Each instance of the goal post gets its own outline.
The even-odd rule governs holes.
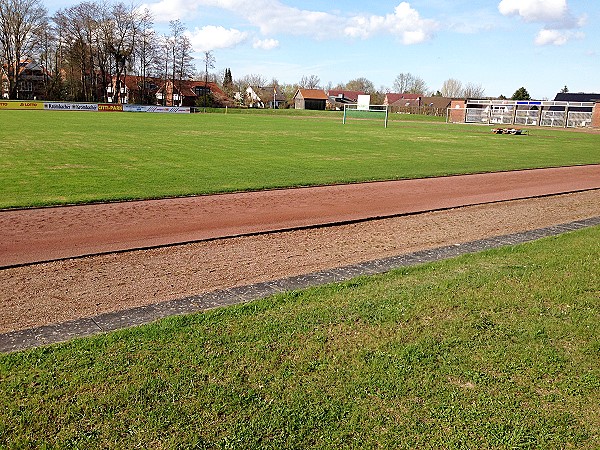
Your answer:
[[[383,120],[385,129],[388,127],[389,111],[388,105],[370,105],[366,106],[358,104],[345,104],[343,114],[343,124],[347,123],[348,119],[352,118],[376,120]]]

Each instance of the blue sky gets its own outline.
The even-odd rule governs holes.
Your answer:
[[[440,89],[444,80],[451,78],[482,85],[487,96],[511,95],[522,85],[537,99],[551,98],[565,85],[573,92],[600,92],[600,2],[596,0],[415,0],[408,2],[393,0],[362,1],[304,0],[147,0],[141,5],[153,11],[157,31],[166,30],[169,20],[180,19],[189,30],[200,68],[201,51],[212,50],[216,58],[216,70],[231,68],[234,79],[249,74],[259,74],[268,79],[276,78],[280,83],[296,83],[304,75],[317,75],[323,85],[342,83],[362,76],[372,81],[376,87],[392,87],[397,74],[408,72],[425,80],[432,91]],[[45,3],[50,11],[80,2],[61,0],[50,0]]]

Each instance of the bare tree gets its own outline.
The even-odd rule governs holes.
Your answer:
[[[463,98],[479,99],[484,97],[485,93],[485,89],[483,88],[481,84],[467,83],[464,88],[463,93]]]
[[[139,25],[139,35],[134,54],[136,58],[138,75],[141,77],[140,87],[140,101],[145,104],[150,103],[153,99],[150,98],[148,77],[149,78],[158,56],[158,40],[155,32],[153,28],[153,17],[147,8],[141,15]]]
[[[19,99],[19,84],[21,76],[20,63],[26,57],[33,57],[36,44],[43,29],[47,22],[46,10],[38,0],[0,0],[0,67],[4,66],[8,80],[8,94],[10,99]]]
[[[166,106],[167,104],[167,84],[169,79],[170,65],[172,49],[173,46],[171,38],[167,35],[163,35],[159,37],[158,48],[158,55],[155,61],[155,71],[160,74],[160,78],[162,78],[162,104]]]
[[[296,93],[298,90],[299,86],[296,84],[280,84],[279,87],[280,92],[282,93],[285,98],[287,106],[293,103],[293,98]]]
[[[373,83],[369,79],[362,77],[350,81],[345,85],[345,89],[350,90],[356,91],[360,91],[364,92],[368,94],[374,94],[376,90]]]
[[[425,94],[428,89],[426,82],[421,78],[410,73],[400,73],[396,78],[394,82],[393,89],[398,93]]]
[[[172,96],[173,106],[175,99],[175,91],[178,60],[178,51],[181,44],[180,41],[186,28],[179,19],[168,22],[171,32],[168,43],[171,45],[169,50],[171,59],[171,81],[173,92]],[[179,83],[179,89],[181,92],[181,83]]]
[[[268,81],[266,78],[261,75],[257,74],[250,74],[244,76],[237,80],[237,84],[245,90],[248,86],[257,87],[262,87],[267,85]]]
[[[463,86],[461,81],[451,78],[446,80],[445,80],[440,91],[443,97],[452,98],[458,98],[463,97]]]
[[[426,83],[423,79],[419,77],[415,77],[413,81],[412,86],[410,86],[407,92],[408,93],[414,94],[425,95],[428,90],[428,87]]]
[[[57,76],[59,72],[61,58],[60,45],[60,38],[56,28],[47,22],[39,36],[39,40],[36,46],[36,52],[39,59],[39,63],[42,68],[43,84],[43,99],[56,98],[61,96],[62,76]]]
[[[133,56],[139,24],[139,20],[137,10],[132,6],[126,6],[122,3],[116,3],[111,10],[111,20],[107,21],[110,25],[108,28],[112,33],[106,37],[110,40],[107,45],[114,62],[115,94],[112,102],[121,103],[121,90],[122,76],[126,77],[127,64],[131,63]]]
[[[193,58],[192,53],[193,48],[189,37],[184,35],[180,41],[178,48],[178,76],[180,81],[186,78],[191,78],[195,69],[192,63]]]
[[[307,89],[316,89],[318,88],[320,83],[320,79],[318,76],[314,75],[309,75],[311,76],[303,76],[300,81],[298,85],[300,88]]]
[[[61,37],[61,69],[66,75],[69,91],[68,100],[94,101],[100,98],[106,100],[107,88],[110,84],[111,64],[112,60],[108,46],[111,34],[111,28],[108,24],[108,13],[104,5],[85,2],[58,12],[52,19],[55,24]],[[97,89],[99,81],[102,89]]]
[[[205,51],[204,54],[205,73],[204,86],[204,97],[203,106],[206,107],[207,105],[208,81],[208,73],[209,69],[214,69],[216,60],[212,52],[213,51]]]

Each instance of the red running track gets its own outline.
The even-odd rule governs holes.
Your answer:
[[[579,166],[421,179],[228,194],[182,198],[5,211],[0,211],[0,268],[66,258],[183,243],[203,240],[386,217],[493,202],[558,194],[600,188],[600,165]]]

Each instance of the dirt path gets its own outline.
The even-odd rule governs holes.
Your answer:
[[[26,329],[174,299],[221,289],[261,282],[447,245],[529,230],[592,217],[600,216],[600,189],[577,193],[496,203],[334,226],[215,240],[153,249],[101,255],[5,269],[0,271],[0,333]]]
[[[387,182],[382,182],[231,194],[160,200],[9,211],[0,211],[0,267],[4,267],[129,249],[153,247],[278,230],[288,230],[323,224],[337,224],[372,218],[378,218],[492,202],[600,188],[600,165],[582,166]]]

